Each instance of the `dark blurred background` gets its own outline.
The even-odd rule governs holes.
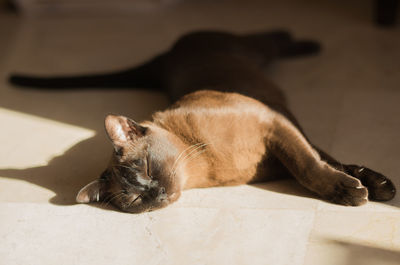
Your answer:
[[[58,14],[105,14],[127,14],[133,11],[142,11],[165,7],[176,4],[182,0],[139,0],[131,1],[121,0],[109,1],[105,0],[91,1],[76,1],[60,0],[56,1],[46,0],[1,0],[0,3],[3,7],[13,11],[19,14],[28,15],[39,15],[45,13],[52,12]],[[372,6],[370,15],[372,21],[381,26],[392,26],[396,25],[399,9],[399,0],[365,0],[360,2],[364,5],[368,5]],[[343,4],[344,8],[350,1],[335,1]],[[246,4],[245,0],[242,4]]]

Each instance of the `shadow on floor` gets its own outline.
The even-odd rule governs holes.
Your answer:
[[[111,155],[111,145],[107,148],[105,144],[108,141],[102,137],[96,136],[78,143],[62,155],[54,158],[45,166],[34,167],[25,169],[0,169],[0,176],[4,178],[23,180],[52,191],[56,194],[49,202],[59,205],[70,205],[75,204],[75,197],[80,188],[99,176],[99,175],[106,166],[108,161],[104,154]],[[18,201],[24,198],[17,198]]]
[[[261,189],[267,190],[270,191],[277,193],[282,193],[290,195],[298,196],[308,198],[318,198],[318,196],[313,193],[302,186],[295,180],[291,178],[287,178],[287,179],[268,182],[263,183],[251,184],[251,186]]]
[[[346,260],[342,263],[336,263],[342,265],[375,265],[377,264],[382,265],[390,265],[399,264],[400,258],[400,251],[398,251],[360,244],[358,243],[348,242],[340,240],[333,240],[329,239],[328,243],[332,244],[336,247],[344,248],[341,251],[345,252]]]

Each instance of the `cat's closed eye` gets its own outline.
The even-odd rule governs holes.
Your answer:
[[[146,157],[147,173],[146,171],[148,178],[149,176],[152,180],[153,178],[151,174],[150,167],[149,159],[150,158]]]

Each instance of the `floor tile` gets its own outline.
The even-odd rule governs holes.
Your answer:
[[[398,264],[400,256],[400,221],[400,215],[399,211],[390,213],[384,212],[373,212],[369,211],[363,212],[321,211],[316,213],[313,230],[311,234],[305,262],[305,264],[338,264],[342,265],[353,264],[357,265],[360,264]]]

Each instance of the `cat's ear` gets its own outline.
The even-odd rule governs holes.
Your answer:
[[[140,125],[131,119],[123,116],[107,115],[105,119],[105,125],[106,131],[110,139],[113,143],[115,147],[122,147],[129,142],[145,135],[147,128]]]
[[[104,190],[103,188],[104,182],[98,179],[91,182],[82,188],[78,193],[76,197],[76,202],[81,203],[97,202],[102,200],[103,198]]]

